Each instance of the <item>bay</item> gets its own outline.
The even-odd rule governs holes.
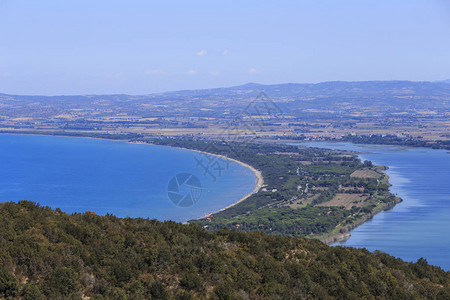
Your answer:
[[[186,221],[230,205],[252,191],[255,185],[256,179],[250,169],[232,161],[222,162],[224,170],[214,173],[215,179],[198,166],[194,158],[201,158],[198,152],[168,147],[144,144],[134,144],[121,141],[81,138],[31,135],[0,135],[0,202],[28,200],[69,213],[93,211],[100,215],[111,214],[121,217],[140,217],[163,220]],[[201,186],[201,195],[196,203],[187,207],[181,207],[174,204],[169,197],[167,191],[169,181],[176,175],[182,173],[192,174],[199,179]]]

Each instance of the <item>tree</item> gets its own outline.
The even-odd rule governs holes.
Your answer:
[[[197,289],[201,287],[202,284],[200,279],[198,275],[193,273],[188,273],[184,274],[180,281],[180,285],[185,288],[189,290]]]
[[[75,292],[78,280],[78,276],[74,270],[68,268],[62,267],[63,268],[58,268],[53,271],[49,279],[46,283],[46,288],[47,294],[52,296],[57,295],[61,295],[66,296],[71,294]]]
[[[17,293],[18,289],[18,284],[17,280],[13,274],[3,266],[0,266],[0,298],[14,297]]]

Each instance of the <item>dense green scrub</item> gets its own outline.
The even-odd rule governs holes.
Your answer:
[[[268,299],[332,298],[349,299],[375,298],[414,299],[426,298],[446,299],[450,298],[450,274],[430,265],[422,258],[416,263],[406,263],[381,252],[371,253],[366,250],[327,246],[318,241],[295,237],[283,237],[256,232],[248,233],[224,229],[217,232],[209,232],[194,224],[186,225],[173,222],[161,222],[154,220],[119,218],[110,215],[100,216],[90,213],[68,215],[60,211],[23,201],[18,203],[4,203],[0,205],[0,298],[15,299],[80,299],[85,296],[94,299]]]

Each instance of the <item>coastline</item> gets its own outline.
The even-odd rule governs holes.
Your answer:
[[[351,224],[345,226],[337,227],[330,233],[317,238],[327,245],[331,245],[339,242],[343,242],[351,238],[351,231],[362,225],[373,218],[376,215],[384,211],[392,209],[395,206],[403,201],[400,197],[395,197],[394,201],[390,202],[376,208],[371,212],[362,218],[358,220]]]
[[[164,145],[159,145],[145,142],[135,141],[128,141],[128,143],[139,144],[145,144],[159,146],[164,147],[168,147],[196,152],[214,156],[232,161],[239,164],[244,167],[248,168],[252,172],[255,177],[256,181],[254,186],[251,192],[242,197],[234,203],[230,204],[225,207],[205,214],[195,219],[203,219],[209,217],[214,214],[225,210],[234,206],[242,202],[255,193],[259,191],[264,184],[264,179],[260,171],[250,165],[240,161],[223,155],[215,154],[199,150],[186,148],[182,147],[176,147]]]
[[[315,239],[319,240],[325,244],[335,246],[339,246],[338,242],[347,240],[353,236],[353,230],[367,222],[370,222],[373,217],[379,213],[386,214],[393,214],[389,211],[402,201],[398,196],[388,203],[378,206],[369,214],[365,217],[346,225],[342,224],[326,234],[319,236],[309,235],[304,237],[311,239]],[[212,212],[206,214],[196,219],[206,218],[214,213],[228,209],[244,201],[257,190],[258,184],[258,179],[252,192],[244,196],[235,202],[227,206]],[[155,145],[151,143],[135,141],[128,139],[115,139],[91,137],[87,137],[87,138],[112,141]],[[258,170],[247,164],[227,157],[224,157],[225,158],[238,163],[250,169],[257,179],[256,174],[262,175]],[[392,182],[389,177],[392,173],[381,170],[384,175],[388,178],[389,185],[396,187],[398,182],[396,179],[399,176],[392,176]],[[168,147],[194,151],[203,153],[207,153],[199,150],[163,145]],[[342,247],[368,247],[355,244],[343,244]],[[409,199],[399,192],[399,196],[403,198],[404,196],[405,203],[400,206],[406,205],[411,201]],[[354,154],[360,157],[370,153],[365,151],[359,152]],[[379,161],[375,164],[379,166],[383,164],[390,166],[392,165],[383,161]],[[49,136],[48,134],[32,134],[28,133],[27,135]],[[86,138],[85,136],[66,136],[64,137]],[[239,197],[239,194],[234,197],[230,197],[230,202]],[[388,248],[382,251],[389,253],[392,249]],[[22,134],[20,133],[3,133],[9,135]],[[207,154],[219,157],[223,157],[219,155],[209,153]],[[443,262],[438,260],[441,264],[446,265],[448,261]],[[402,253],[397,253],[396,256],[401,258]],[[195,219],[195,214],[189,218]],[[448,156],[449,152],[443,152]],[[261,186],[264,181],[260,181]],[[391,194],[398,195],[396,194],[391,191]],[[439,255],[435,254],[439,260]],[[437,152],[442,150],[433,150]],[[249,182],[247,186],[252,185]],[[379,147],[383,145],[375,145]],[[367,159],[372,160],[368,156]],[[381,235],[385,234],[381,231]],[[424,237],[428,237],[427,235],[423,235]],[[419,243],[415,246],[421,245]],[[435,265],[439,263],[434,262]],[[157,146],[163,146],[162,144]],[[241,192],[245,194],[245,191]],[[207,209],[203,210],[207,212]],[[197,216],[201,214],[201,211]],[[417,229],[416,232],[420,232]],[[372,248],[373,249],[379,249],[377,248]]]
[[[153,145],[163,147],[168,147],[196,152],[214,156],[232,161],[241,165],[249,169],[255,177],[256,181],[252,191],[239,199],[235,202],[224,207],[195,218],[197,220],[207,218],[214,214],[230,208],[244,201],[259,190],[264,184],[264,180],[260,171],[250,165],[235,159],[223,155],[215,154],[199,150],[181,147],[177,147],[164,145],[160,145],[141,141],[134,141],[127,139],[117,139],[102,137],[98,137],[67,135],[57,135],[41,133],[42,134],[34,133],[0,133],[1,134],[20,134],[42,136],[52,136],[95,139],[113,141],[120,141],[132,144],[142,144]],[[391,208],[402,201],[401,198],[396,197],[396,200],[378,207],[372,212],[367,215],[363,218],[355,221],[354,223],[343,226],[337,227],[330,233],[320,236],[310,236],[310,238],[321,240],[324,243],[329,245],[350,238],[352,230],[368,221],[375,215],[383,211]],[[355,155],[359,156],[357,152],[352,151],[354,156]],[[384,172],[383,173],[389,180],[389,176]]]
[[[206,214],[196,219],[201,219],[209,217],[214,214],[223,211],[232,207],[242,202],[252,195],[260,190],[260,189],[264,184],[264,180],[260,171],[256,169],[250,165],[240,161],[220,155],[210,154],[212,153],[202,152],[204,153],[227,159],[237,163],[251,170],[253,174],[256,178],[256,182],[254,187],[252,191],[234,203],[231,204],[223,208]]]
[[[210,216],[215,213],[225,210],[238,204],[245,200],[253,194],[257,192],[264,184],[264,180],[260,171],[256,169],[252,166],[238,160],[221,155],[198,150],[180,147],[176,147],[163,145],[159,145],[145,142],[137,141],[132,141],[128,139],[116,139],[104,137],[97,137],[77,135],[60,135],[41,133],[20,133],[0,132],[0,134],[9,135],[29,135],[40,136],[47,137],[45,136],[57,137],[80,138],[95,139],[99,140],[114,141],[118,142],[120,141],[132,144],[140,144],[153,145],[163,147],[168,147],[196,152],[214,156],[232,161],[241,165],[249,169],[255,177],[255,184],[251,192],[245,195],[233,203],[228,205],[225,207],[205,214],[194,219],[201,219],[206,218]]]

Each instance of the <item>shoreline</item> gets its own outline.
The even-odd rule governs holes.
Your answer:
[[[386,165],[374,165],[380,168],[380,172],[385,176],[387,184],[389,185],[389,193],[394,196],[394,200],[377,207],[371,212],[362,218],[350,224],[343,226],[337,227],[331,232],[321,237],[316,237],[320,240],[327,245],[331,246],[332,244],[344,242],[351,238],[351,232],[355,229],[369,221],[374,218],[378,214],[388,210],[392,209],[399,204],[403,202],[403,198],[400,197],[390,191],[390,189],[393,185],[390,180],[390,176],[386,172],[391,167]],[[363,161],[362,155],[368,152],[357,152],[355,155],[362,161]],[[338,232],[332,232],[338,229]],[[347,150],[341,150],[344,151],[349,151]]]
[[[264,184],[264,180],[260,171],[256,169],[250,165],[235,159],[227,157],[223,155],[215,154],[199,150],[192,149],[180,147],[167,146],[163,145],[159,145],[145,142],[135,141],[131,141],[128,139],[115,139],[103,137],[97,137],[70,135],[58,135],[42,133],[20,133],[0,132],[0,134],[9,135],[29,135],[40,136],[47,137],[45,136],[58,137],[82,138],[102,140],[113,141],[120,141],[132,144],[142,144],[158,146],[163,147],[168,147],[196,152],[214,156],[232,161],[239,164],[244,167],[249,169],[255,177],[255,184],[251,192],[245,195],[236,201],[220,209],[207,213],[196,218],[197,220],[201,219],[206,218],[216,213],[223,211],[236,205],[242,202],[248,198],[255,193],[259,191]]]
[[[211,212],[209,212],[193,219],[194,220],[198,220],[207,218],[214,214],[230,208],[242,202],[261,189],[264,184],[264,180],[260,171],[250,165],[235,159],[223,155],[215,154],[199,150],[165,145],[161,145],[140,141],[134,141],[127,139],[115,139],[103,137],[76,136],[74,135],[57,135],[41,133],[4,133],[0,132],[0,134],[12,134],[62,137],[83,138],[123,142],[132,144],[155,145],[153,146],[168,147],[178,149],[187,150],[214,156],[232,161],[241,165],[249,169],[255,177],[256,181],[254,186],[251,192],[245,195],[236,201],[224,207]],[[324,236],[313,236],[309,238],[317,239],[328,245],[349,239],[351,236],[351,231],[370,220],[377,214],[381,212],[392,208],[403,201],[401,198],[397,197],[394,203],[387,203],[381,207],[370,213],[365,217],[351,224],[338,228],[339,232],[325,234]],[[340,150],[350,152],[361,159],[360,155],[364,153],[358,153],[358,151]],[[389,177],[383,170],[382,172],[384,175]],[[392,185],[389,180],[387,184]],[[308,148],[312,146],[304,146]]]
[[[264,179],[260,171],[250,165],[243,162],[223,155],[215,154],[199,150],[186,148],[182,147],[178,147],[163,145],[159,145],[145,142],[133,141],[128,141],[128,143],[137,144],[143,144],[180,149],[201,153],[214,156],[232,161],[239,164],[244,167],[249,169],[255,177],[256,181],[254,186],[251,192],[245,195],[235,202],[230,204],[225,207],[205,214],[194,219],[198,220],[203,219],[209,217],[214,214],[223,211],[236,205],[242,202],[248,198],[252,195],[259,191],[264,184]]]
[[[330,246],[336,243],[344,242],[351,238],[351,232],[355,229],[369,221],[375,216],[380,213],[391,209],[402,202],[403,202],[403,199],[399,197],[395,197],[394,201],[385,204],[375,209],[364,217],[358,220],[351,224],[341,227],[336,227],[335,230],[339,230],[339,232],[333,233],[329,235],[324,235],[322,238],[318,237],[323,243]]]
[[[223,208],[206,214],[196,219],[203,219],[209,217],[214,214],[223,211],[232,207],[242,202],[248,198],[252,195],[258,192],[264,184],[264,179],[260,171],[256,169],[252,166],[250,165],[235,159],[229,158],[225,156],[212,154],[207,152],[199,151],[200,152],[212,155],[230,160],[243,166],[251,170],[253,174],[256,178],[256,182],[251,192],[241,198],[237,201]]]

